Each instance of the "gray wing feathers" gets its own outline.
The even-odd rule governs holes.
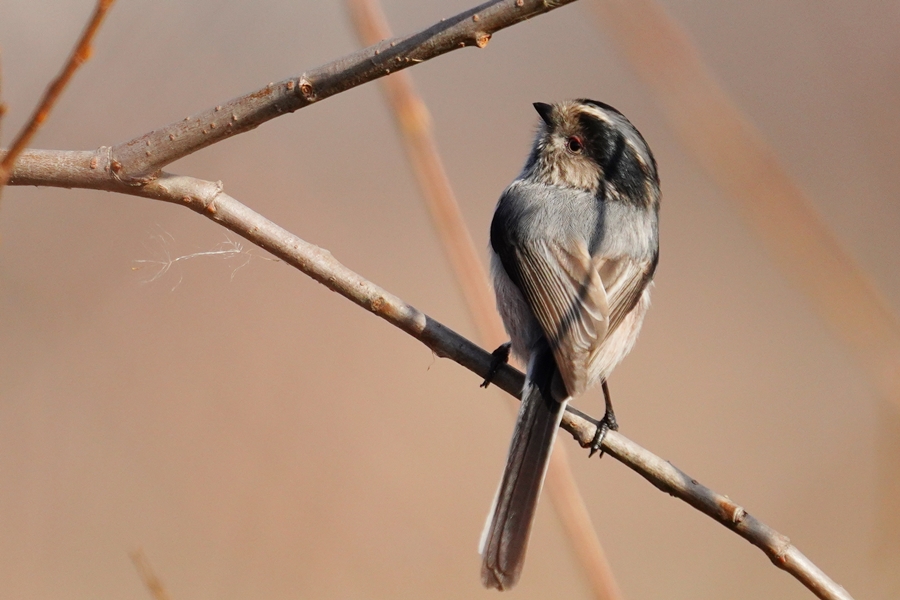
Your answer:
[[[537,241],[516,248],[516,256],[524,292],[532,309],[549,341],[569,395],[576,395],[584,391],[589,384],[590,355],[595,347],[606,335],[609,310],[607,295],[596,264],[582,244],[568,249],[551,242]]]
[[[630,258],[605,261],[600,270],[600,276],[604,283],[611,308],[609,315],[609,332],[613,332],[636,304],[648,281],[648,274],[653,264],[648,261],[636,261]]]
[[[518,246],[515,251],[518,270],[524,293],[550,344],[565,385],[570,395],[578,395],[593,383],[594,368],[605,339],[614,331],[638,300],[647,282],[647,274],[652,264],[648,261],[637,261],[629,257],[615,258],[591,257],[584,242],[574,242],[568,247],[549,241],[537,240]]]

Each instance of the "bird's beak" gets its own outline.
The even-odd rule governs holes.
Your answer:
[[[538,113],[543,121],[549,126],[552,126],[552,122],[551,118],[553,107],[549,104],[540,102],[536,102],[532,104]]]

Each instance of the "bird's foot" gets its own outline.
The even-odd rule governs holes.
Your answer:
[[[601,446],[606,435],[610,430],[614,431],[618,431],[618,425],[614,414],[611,410],[607,410],[602,419],[597,424],[595,435],[591,443],[590,457],[599,452],[599,456],[601,459],[604,453]]]
[[[503,344],[493,351],[491,355],[492,357],[491,364],[484,380],[480,387],[487,388],[495,376],[502,366],[508,363],[510,353],[511,343],[508,342]]]

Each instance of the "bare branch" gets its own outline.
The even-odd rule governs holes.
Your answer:
[[[409,36],[387,40],[294,77],[286,79],[150,132],[112,148],[112,156],[120,179],[132,182],[142,182],[153,177],[154,173],[169,163],[229,137],[255,128],[269,120],[365,83],[466,46],[484,47],[495,32],[574,1],[570,0],[492,0]]]
[[[24,149],[48,117],[50,112],[77,69],[89,59],[92,51],[91,44],[105,17],[115,0],[98,0],[94,12],[61,72],[46,90],[40,102],[35,109],[29,120],[17,136],[0,164],[0,190],[7,183],[12,167],[18,156]]]
[[[406,155],[413,169],[440,240],[460,287],[482,342],[494,347],[506,339],[504,328],[494,307],[494,299],[477,250],[467,227],[441,158],[431,124],[430,114],[425,103],[416,91],[409,71],[392,74],[380,80],[406,149]],[[572,472],[566,447],[559,444],[551,455],[545,488],[594,594],[599,600],[619,600],[622,596]],[[351,16],[362,45],[370,45],[393,36],[378,0],[347,0]]]
[[[36,185],[98,189],[112,191],[184,205],[231,230],[300,270],[322,284],[416,338],[441,357],[449,358],[483,378],[492,364],[489,353],[397,297],[344,266],[327,251],[301,239],[224,193],[221,183],[165,173],[143,186],[128,185],[117,178],[106,148],[95,152],[25,151],[17,162],[10,183],[14,185]],[[783,535],[761,522],[728,498],[705,487],[669,463],[616,432],[610,431],[602,442],[603,450],[642,476],[661,490],[679,498],[722,524],[761,549],[779,567],[792,575],[823,600],[852,600],[851,596],[810,561]],[[590,447],[596,432],[596,420],[573,408],[568,408],[561,425],[584,448]],[[523,374],[507,364],[491,381],[517,399],[523,384]]]
[[[743,508],[727,497],[704,486],[667,461],[654,454],[614,431],[613,439],[603,443],[604,450],[643,477],[659,489],[686,502],[731,530],[762,550],[776,566],[790,574],[822,600],[853,600],[847,591],[831,579],[793,545],[788,537],[778,532],[751,515]],[[585,448],[589,445],[596,429],[593,418],[570,419],[568,413],[561,426],[567,431]]]
[[[487,277],[445,170],[432,131],[430,114],[425,104],[415,90],[409,72],[399,72],[380,80],[406,150],[406,154],[418,182],[442,246],[454,272],[477,328],[486,343],[496,345],[505,340],[505,331],[496,314],[493,296],[487,282]],[[372,0],[350,0],[348,4],[360,42],[370,45],[391,37],[391,32],[379,7]]]
[[[297,237],[223,193],[222,184],[159,172],[162,166],[223,139],[254,128],[268,120],[382,76],[464,46],[484,47],[493,32],[574,0],[562,0],[552,7],[536,0],[495,0],[408,37],[384,42],[296,77],[283,81],[119,145],[92,151],[24,151],[17,161],[14,153],[7,153],[3,164],[15,162],[9,183],[13,185],[37,185],[105,190],[181,204],[223,225],[421,341],[440,357],[447,357],[483,377],[491,365],[489,353],[341,264],[328,252]],[[822,599],[853,599],[796,549],[788,539],[748,514],[742,507],[696,482],[678,469],[614,431],[604,438],[603,449],[665,492],[678,497],[728,527],[764,551],[776,565],[790,573]],[[561,424],[584,448],[590,445],[596,432],[595,420],[571,408]],[[523,382],[522,374],[507,365],[492,380],[499,387],[517,398]]]

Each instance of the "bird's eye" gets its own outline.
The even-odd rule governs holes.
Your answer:
[[[567,149],[571,152],[576,154],[581,152],[583,149],[583,144],[580,138],[573,136],[567,139],[566,145]]]

